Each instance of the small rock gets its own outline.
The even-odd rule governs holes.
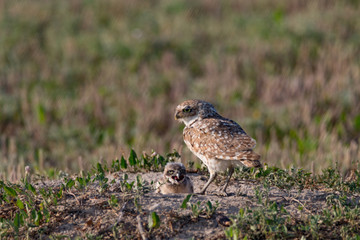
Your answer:
[[[229,227],[232,223],[231,220],[226,216],[224,215],[220,215],[216,217],[216,219],[219,224],[223,226]]]

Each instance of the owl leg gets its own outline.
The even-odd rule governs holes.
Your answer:
[[[227,179],[225,184],[222,190],[222,192],[226,195],[228,195],[226,192],[227,187],[231,177],[234,171],[234,169],[235,168],[231,167],[230,166]]]
[[[217,174],[215,171],[214,173],[210,173],[210,177],[208,181],[203,188],[199,193],[200,194],[204,194],[210,184],[216,179],[217,175]]]

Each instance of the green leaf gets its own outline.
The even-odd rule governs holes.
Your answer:
[[[75,185],[75,181],[73,179],[69,179],[69,180],[66,184],[66,188],[70,189],[71,188]]]
[[[50,212],[46,209],[48,208],[43,208],[43,216],[45,216],[46,223],[47,222],[51,221],[50,220]]]
[[[284,16],[284,12],[283,10],[278,8],[279,9],[276,9],[273,13],[273,18],[274,22],[279,23],[281,23],[283,20]]]
[[[126,187],[128,190],[132,190],[133,186],[135,182],[133,181],[130,183],[126,182],[125,185],[126,183]]]
[[[158,159],[155,155],[151,160],[152,161],[154,166],[157,168],[159,164]]]
[[[229,228],[225,233],[228,239],[229,238],[230,239],[233,235],[233,227],[229,227]]]
[[[19,229],[23,222],[22,215],[20,213],[16,213],[13,224],[14,224],[15,230],[17,233]]]
[[[76,177],[76,181],[81,185],[84,185],[85,183],[85,182],[84,178],[80,177]]]
[[[181,207],[182,209],[186,209],[187,208],[187,204],[192,196],[192,194],[188,194],[183,201]]]
[[[17,199],[16,204],[17,205],[19,209],[24,209],[24,205],[22,201],[19,199]]]
[[[354,128],[356,131],[360,131],[360,115],[358,115],[354,118],[353,122],[354,120]]]
[[[46,120],[45,108],[42,104],[38,104],[36,109],[37,117],[38,120],[40,124],[44,124]]]
[[[63,189],[62,186],[58,192],[56,192],[56,196],[58,199],[62,198],[63,194]]]
[[[4,187],[5,192],[9,195],[13,197],[16,197],[17,196],[17,192],[12,188],[6,186],[6,185],[2,186]]]
[[[120,163],[119,159],[115,159],[117,160],[113,160],[112,163],[112,170],[115,171],[120,171]]]
[[[124,157],[122,155],[120,165],[122,169],[126,169],[127,167],[127,163]]]
[[[141,175],[137,175],[136,178],[136,182],[138,187],[141,187],[142,185],[142,180]]]
[[[57,198],[53,198],[53,203],[56,207],[58,203],[58,202]]]
[[[165,166],[167,162],[164,157],[160,155],[157,159],[157,162],[161,164],[163,166]]]
[[[32,186],[34,185],[31,185],[31,184],[27,182],[25,186],[27,190],[30,190],[34,195],[36,193],[36,189]]]
[[[104,174],[104,171],[102,165],[99,163],[97,163],[97,169],[100,174]]]
[[[245,212],[244,208],[240,208],[239,210],[239,214],[241,217],[242,219],[244,216],[244,212]]]
[[[39,211],[35,211],[35,223],[38,227],[40,224],[41,219],[42,221],[42,214],[40,210]]]
[[[213,207],[212,204],[210,201],[206,201],[208,202],[206,203],[210,211]]]
[[[137,161],[137,157],[136,153],[132,148],[130,154],[129,158],[129,162],[130,166],[135,166]]]
[[[148,225],[149,229],[156,228],[158,228],[160,225],[160,219],[158,215],[157,216],[156,212],[152,212],[149,216],[148,221]]]

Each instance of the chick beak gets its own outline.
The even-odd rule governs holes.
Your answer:
[[[172,177],[174,180],[179,181],[180,179],[180,175],[178,172],[176,175]]]

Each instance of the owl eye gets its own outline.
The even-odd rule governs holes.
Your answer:
[[[181,111],[188,113],[192,111],[192,109],[190,108],[185,108]]]
[[[175,173],[174,172],[173,170],[170,170],[166,173],[171,174]]]

